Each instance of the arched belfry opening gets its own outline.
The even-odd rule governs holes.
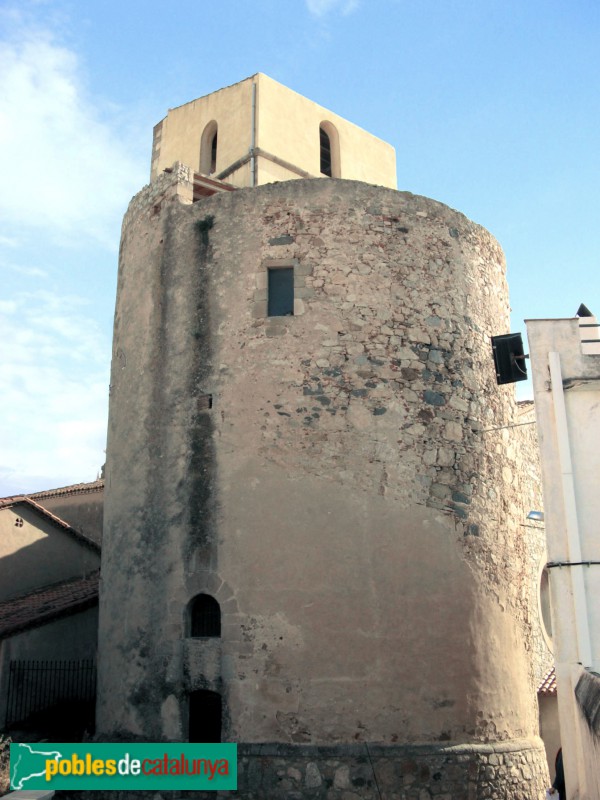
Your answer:
[[[218,149],[218,126],[216,121],[212,119],[205,127],[201,137],[200,154],[200,172],[207,175],[216,173]]]
[[[325,121],[320,124],[319,131],[320,161],[320,173],[328,177],[341,177],[340,164],[339,141],[339,136],[336,128],[332,123]]]
[[[221,637],[221,613],[219,604],[216,599],[209,595],[205,594],[200,594],[193,597],[188,606],[188,635],[193,638]]]

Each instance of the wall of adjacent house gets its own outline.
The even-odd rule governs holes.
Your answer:
[[[37,588],[76,576],[81,576],[100,568],[100,555],[25,504],[18,505],[0,510],[0,601],[26,594]]]
[[[545,526],[549,561],[556,565],[550,568],[550,591],[560,724],[569,796],[597,797],[597,758],[596,745],[575,698],[575,689],[582,674],[582,666],[597,673],[600,668],[600,547],[596,523],[600,515],[600,496],[598,491],[600,424],[600,345],[597,328],[580,328],[580,323],[595,323],[594,318],[581,319],[529,320],[527,324],[541,456],[545,510]],[[583,344],[584,338],[595,339],[595,343]]]
[[[0,727],[4,724],[8,694],[9,672],[11,660],[55,661],[95,659],[97,647],[98,611],[97,606],[87,610],[54,620],[43,625],[16,634],[0,641]]]
[[[558,704],[556,694],[539,694],[538,697],[540,724],[540,735],[544,742],[546,753],[549,773],[552,779],[554,779],[555,773],[555,761],[557,753],[561,745],[560,727],[558,713]]]
[[[57,494],[37,499],[33,498],[41,505],[97,544],[101,544],[103,519],[103,501],[104,495],[103,488],[92,492],[85,492],[69,494]]]

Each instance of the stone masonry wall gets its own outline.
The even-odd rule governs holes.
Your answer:
[[[275,187],[269,194],[239,196],[195,205],[193,216],[214,215],[214,227],[210,234],[215,310],[220,326],[220,354],[222,406],[229,420],[243,414],[246,427],[260,426],[252,445],[262,461],[285,471],[339,484],[358,493],[373,490],[388,501],[434,509],[448,515],[461,541],[464,555],[478,573],[484,591],[520,620],[529,642],[537,613],[531,563],[542,555],[524,524],[536,478],[535,438],[527,438],[514,399],[514,387],[496,387],[490,355],[490,335],[508,329],[508,306],[503,254],[492,236],[462,215],[431,200],[347,182],[313,182]],[[295,317],[266,317],[266,270],[287,264],[295,266]],[[250,325],[236,296],[242,275],[246,283],[243,302],[255,318]],[[244,399],[226,408],[226,395]],[[247,412],[253,407],[262,409],[255,422]],[[249,447],[250,434],[245,431],[243,447]]]
[[[540,601],[540,591],[541,571],[547,560],[545,531],[543,523],[522,518],[521,522],[524,542],[527,549],[527,562],[529,570],[529,595],[527,607],[529,611],[525,621],[528,630],[526,645],[531,657],[531,686],[537,687],[554,663],[554,657],[542,628]],[[540,472],[540,459],[533,401],[522,401],[518,406],[516,427],[503,431],[502,448],[498,448],[498,454],[502,455],[507,451],[516,457],[518,465],[514,478],[519,489],[525,514],[531,510],[543,510],[543,502]]]
[[[243,745],[238,748],[238,789],[234,792],[217,791],[145,792],[86,792],[87,800],[185,800],[235,797],[241,800],[516,800],[520,798],[542,800],[548,781],[547,773],[540,766],[541,745],[526,741],[509,744],[475,745],[464,747],[384,747],[377,745],[351,745],[335,748],[275,745]],[[57,800],[76,800],[75,793],[60,791],[56,793]]]
[[[239,742],[346,746],[357,743],[434,747],[426,757],[437,758],[443,748],[505,747],[515,755],[512,764],[483,761],[497,792],[475,786],[468,797],[538,797],[541,783],[517,772],[533,759],[535,776],[546,769],[538,746],[531,635],[535,622],[532,564],[542,556],[523,524],[535,498],[532,470],[512,387],[496,386],[489,337],[508,329],[508,301],[502,252],[492,236],[457,212],[428,199],[353,182],[317,179],[236,191],[184,205],[168,192],[161,201],[151,187],[136,198],[124,222],[115,333],[107,474],[107,519],[103,581],[112,588],[102,598],[100,729],[141,738],[186,740],[187,690],[202,686],[221,692],[224,704],[224,738]],[[352,792],[357,787],[334,786],[337,767],[324,756],[319,787],[311,755],[276,765],[276,753],[248,751],[248,762],[248,797],[261,796],[262,773],[291,781],[286,791]],[[183,621],[190,598],[202,591],[213,594],[222,605],[222,636],[219,649],[185,642]],[[267,270],[294,267],[294,316],[267,317]],[[438,793],[431,762],[423,772],[419,791]],[[391,768],[398,797],[411,782]],[[126,626],[112,627],[110,621],[127,602]],[[448,764],[473,762],[473,753],[455,751]],[[510,796],[513,777],[523,787]]]

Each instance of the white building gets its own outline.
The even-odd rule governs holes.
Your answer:
[[[579,318],[527,321],[542,470],[553,630],[561,736],[568,798],[600,799],[600,650],[600,537],[598,533],[600,514],[600,350],[599,328],[596,319],[582,305]]]

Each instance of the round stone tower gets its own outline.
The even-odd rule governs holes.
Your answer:
[[[496,386],[489,336],[508,329],[508,300],[502,249],[485,230],[444,205],[422,197],[347,180],[300,180],[217,194],[186,205],[175,194],[177,176],[166,174],[134,198],[123,227],[113,352],[102,575],[98,728],[100,736],[159,741],[215,737],[240,743],[240,796],[376,797],[375,788],[388,796],[474,798],[538,798],[546,779],[528,648],[531,609],[519,453],[505,444],[500,429],[516,421],[513,388]]]

